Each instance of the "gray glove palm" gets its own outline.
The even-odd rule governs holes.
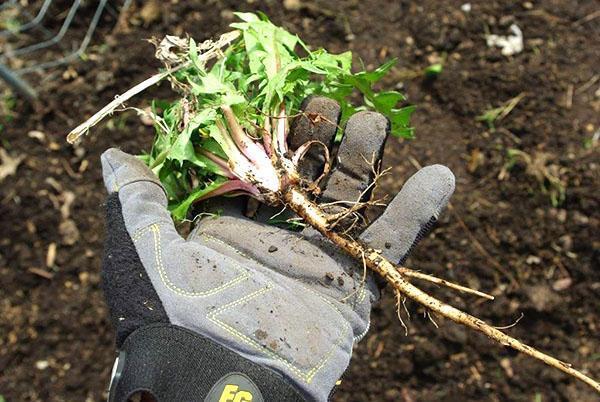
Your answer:
[[[289,231],[245,218],[229,210],[223,216],[203,218],[187,240],[178,234],[166,208],[167,200],[164,190],[153,173],[134,157],[113,149],[102,156],[105,185],[113,195],[109,200],[108,237],[104,270],[106,294],[117,329],[117,344],[121,348],[131,333],[145,325],[167,321],[172,325],[184,328],[212,340],[248,360],[278,373],[310,400],[326,400],[349,363],[353,347],[368,331],[371,306],[379,298],[379,291],[370,275],[363,276],[363,266],[335,249],[314,230],[308,229],[301,233]],[[446,167],[436,165],[422,169],[409,180],[380,217],[359,236],[369,246],[379,249],[393,261],[402,261],[445,206],[454,189],[454,177]],[[338,155],[337,164],[326,185],[322,198],[328,200],[355,200],[372,179],[371,167],[365,161],[372,153],[379,157],[387,134],[387,122],[379,114],[364,112],[350,118]],[[317,138],[328,144],[332,142],[339,108],[331,101],[317,97],[304,105],[308,115],[313,111],[328,117],[321,123],[307,122],[305,117],[296,121],[291,142],[305,142],[303,137]],[[131,252],[137,256],[144,270],[138,276],[147,278],[154,292],[138,288],[132,276],[119,273],[119,267]],[[131,238],[133,248],[117,252],[109,237],[119,229]],[[305,173],[310,175],[319,170],[323,161],[313,153],[306,162]],[[123,212],[111,217],[111,201],[114,210]]]

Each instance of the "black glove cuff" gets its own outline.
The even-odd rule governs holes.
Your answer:
[[[177,402],[196,401],[216,402],[220,400],[242,402],[283,401],[305,401],[297,389],[278,373],[250,361],[209,339],[184,328],[168,324],[155,324],[142,327],[129,335],[123,344],[119,356],[118,366],[111,382],[109,402],[125,402],[134,394],[141,391],[146,391],[153,395],[158,402],[179,401]]]

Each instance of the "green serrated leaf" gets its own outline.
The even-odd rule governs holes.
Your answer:
[[[295,34],[273,24],[264,14],[236,13],[239,21],[231,25],[242,33],[208,69],[199,62],[198,44],[190,39],[188,56],[191,66],[173,73],[171,77],[174,86],[183,93],[182,99],[170,103],[153,102],[153,111],[162,118],[152,149],[143,159],[159,176],[167,191],[173,215],[178,219],[184,217],[191,203],[210,186],[217,186],[220,180],[226,180],[220,167],[202,152],[209,152],[225,160],[239,157],[240,151],[228,136],[224,136],[216,126],[216,120],[223,120],[219,107],[223,105],[231,106],[241,126],[253,136],[259,136],[267,117],[277,114],[283,101],[289,115],[298,113],[302,102],[309,95],[325,95],[340,103],[341,115],[339,127],[343,127],[351,115],[361,110],[374,110],[386,115],[390,122],[392,135],[410,138],[414,134],[408,120],[415,107],[406,105],[405,95],[393,90],[380,91],[373,88],[395,65],[396,60],[391,60],[371,71],[353,71],[353,57],[350,51],[335,55],[323,49],[312,49]],[[339,129],[336,138],[340,139],[342,133]],[[192,183],[199,183],[194,189]]]

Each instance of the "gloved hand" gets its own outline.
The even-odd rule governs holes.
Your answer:
[[[369,273],[364,281],[363,266],[334,248],[315,231],[293,232],[248,219],[228,208],[221,217],[205,217],[186,240],[178,234],[168,212],[166,195],[157,177],[136,158],[112,148],[102,155],[104,181],[109,192],[107,203],[107,228],[103,274],[104,289],[117,334],[117,344],[120,354],[115,366],[110,394],[113,401],[125,401],[138,390],[148,391],[159,401],[251,401],[326,400],[349,364],[353,347],[368,331],[371,306],[379,297],[379,291]],[[360,235],[360,239],[393,261],[402,261],[438,217],[454,190],[454,177],[447,167],[435,165],[422,169],[409,179],[381,216]],[[359,112],[349,120],[335,160],[336,165],[327,181],[321,199],[329,201],[356,200],[374,178],[369,161],[373,155],[380,159],[389,125],[383,116],[372,112]],[[313,98],[304,104],[305,114],[293,123],[290,144],[293,149],[311,138],[332,145],[339,114],[339,105],[327,98]],[[312,152],[301,169],[310,176],[322,169],[323,158]]]

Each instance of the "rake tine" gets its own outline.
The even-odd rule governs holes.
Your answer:
[[[3,64],[0,63],[0,78],[4,80],[12,89],[22,96],[31,103],[34,103],[37,98],[37,92],[32,88],[22,79]]]
[[[58,33],[52,38],[48,40],[39,43],[24,47],[13,50],[10,52],[10,56],[15,56],[27,54],[53,45],[59,43],[67,32],[81,3],[81,0],[75,0],[73,4],[69,10],[68,14],[65,20]],[[1,59],[4,59],[8,56],[4,55]]]
[[[53,67],[67,63],[80,57],[84,53],[87,48],[100,19],[101,15],[105,8],[107,0],[100,0],[99,4],[96,10],[86,34],[77,50],[59,59],[30,66],[17,70],[20,73],[25,73],[41,69]]]
[[[15,31],[5,30],[0,32],[0,37],[4,37],[12,34],[13,35],[24,32],[39,25],[45,16],[53,0],[45,0],[41,7],[37,15],[32,19],[28,22],[22,25]]]

